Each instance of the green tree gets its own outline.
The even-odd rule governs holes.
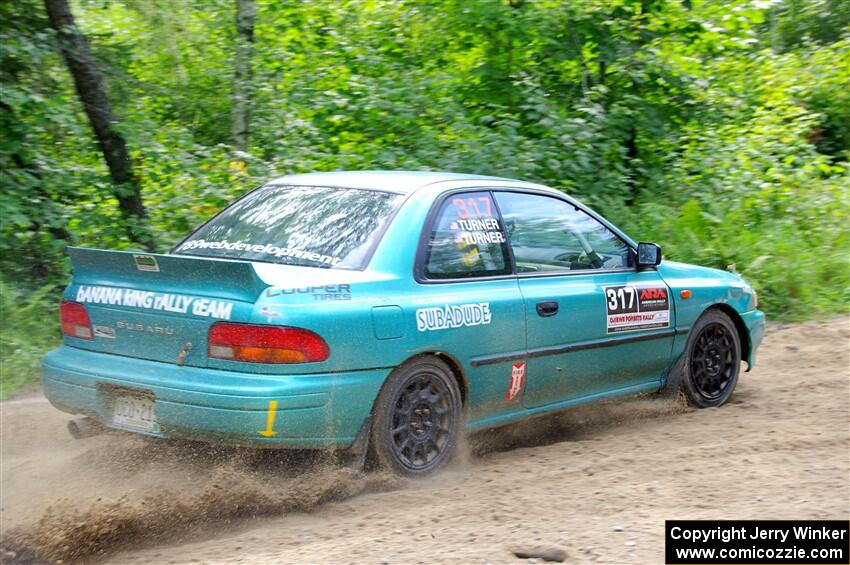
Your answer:
[[[153,251],[154,247],[153,239],[144,222],[146,215],[138,180],[134,175],[130,157],[124,137],[116,128],[116,121],[106,93],[106,89],[84,38],[77,28],[67,0],[45,0],[45,6],[50,23],[55,31],[59,46],[73,79],[78,94],[99,144],[114,186],[114,191],[130,240]]]

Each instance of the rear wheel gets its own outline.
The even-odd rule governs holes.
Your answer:
[[[741,345],[737,330],[728,315],[718,310],[708,310],[692,327],[686,349],[681,360],[671,374],[666,388],[668,392],[681,392],[692,406],[702,408],[720,406],[728,401],[734,390],[739,376],[741,360]]]
[[[371,446],[377,463],[405,476],[421,476],[432,473],[447,463],[455,452],[462,423],[461,396],[457,383],[447,365],[437,358],[421,358],[403,365],[394,371],[376,400]]]

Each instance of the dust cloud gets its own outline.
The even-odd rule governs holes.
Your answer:
[[[77,442],[67,439],[66,447],[75,454],[54,453],[68,464],[64,468],[73,475],[58,473],[39,484],[39,491],[51,493],[43,497],[36,493],[14,513],[7,512],[6,487],[4,483],[4,522],[15,522],[9,529],[4,527],[0,557],[3,563],[71,562],[108,554],[124,547],[173,542],[199,535],[212,535],[216,529],[226,528],[250,518],[310,511],[327,502],[344,500],[364,492],[390,489],[401,483],[399,479],[383,473],[366,473],[337,464],[331,455],[320,452],[253,450],[213,446],[183,441],[169,442],[136,437],[116,432],[109,433]],[[79,449],[87,442],[94,443],[87,449]]]

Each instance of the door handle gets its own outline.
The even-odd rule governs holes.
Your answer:
[[[536,303],[536,309],[539,316],[544,317],[548,317],[553,316],[557,314],[559,310],[559,305],[557,301],[544,301]]]

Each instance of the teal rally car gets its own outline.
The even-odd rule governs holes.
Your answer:
[[[694,407],[715,407],[730,399],[743,361],[751,368],[766,325],[753,288],[737,274],[664,260],[657,244],[635,242],[595,212],[561,192],[538,184],[485,176],[415,172],[342,172],[284,176],[244,195],[164,255],[69,248],[74,274],[60,307],[64,344],[43,358],[43,391],[56,408],[93,419],[105,426],[143,434],[270,447],[351,450],[401,474],[416,476],[432,472],[448,462],[462,433],[501,425],[598,399],[651,391],[681,392]]]

